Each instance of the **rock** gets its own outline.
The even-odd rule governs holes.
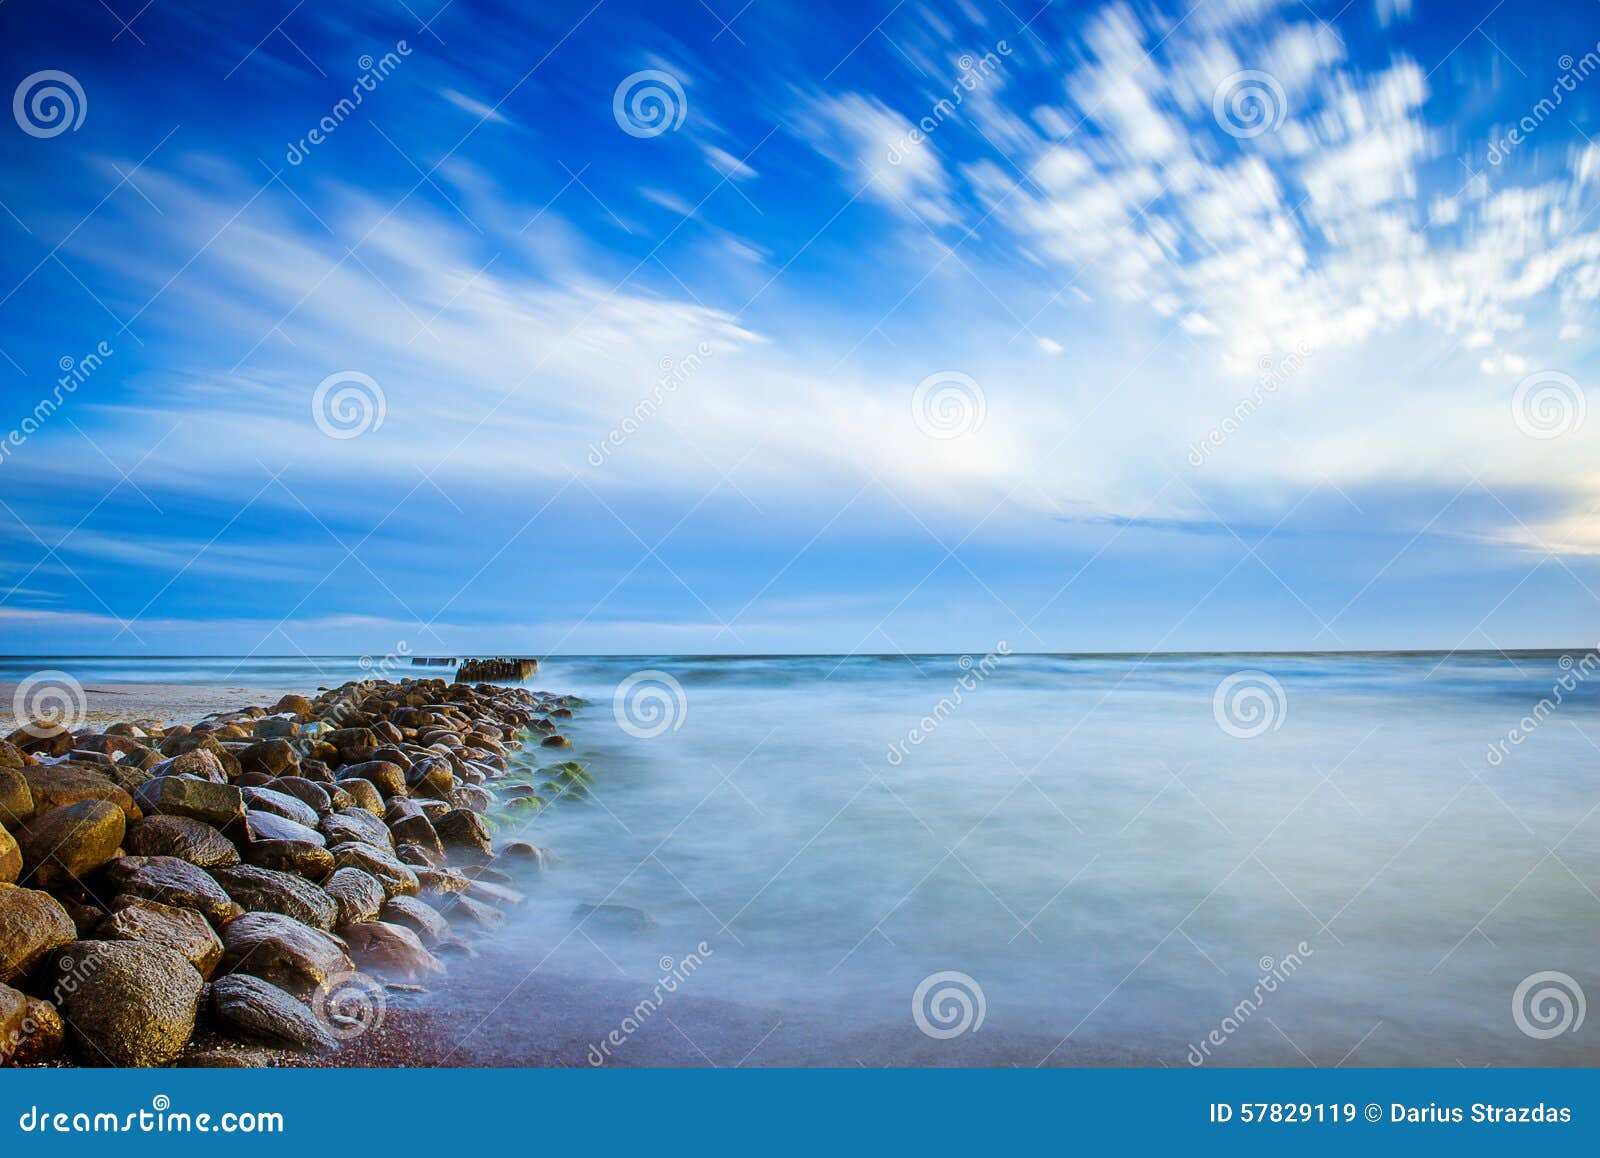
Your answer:
[[[66,1028],[56,1007],[48,1001],[29,996],[26,999],[26,1012],[21,1028],[21,1037],[11,1055],[10,1064],[17,1066],[45,1065],[59,1060],[64,1052]],[[0,1064],[4,1064],[4,1054],[7,1038],[0,1041]]]
[[[258,1051],[244,1050],[210,1049],[186,1052],[174,1064],[178,1068],[252,1069],[266,1067],[271,1059],[267,1055]]]
[[[24,1039],[28,1010],[28,999],[23,993],[0,983],[0,1066],[8,1064]]]
[[[318,811],[295,796],[266,787],[249,787],[241,789],[248,810],[270,813],[314,828],[318,823]]]
[[[656,922],[644,910],[631,906],[616,904],[578,904],[573,911],[573,916],[583,923],[592,923],[598,926],[616,931],[636,933],[655,928]]]
[[[249,911],[281,914],[323,930],[333,929],[338,916],[338,907],[333,898],[316,885],[290,873],[249,865],[214,869],[213,876],[234,901]]]
[[[124,837],[126,821],[122,809],[104,800],[85,800],[36,815],[17,836],[22,850],[26,880],[45,885],[64,880],[80,880],[116,856]]]
[[[252,726],[252,736],[259,739],[292,739],[296,734],[296,724],[294,720],[283,716],[268,716],[258,720]]]
[[[357,808],[341,812],[332,813],[321,820],[319,827],[332,846],[355,841],[369,844],[386,851],[393,851],[393,839],[383,820],[364,809]]]
[[[126,821],[138,820],[141,812],[128,793],[99,771],[84,765],[59,764],[31,766],[20,770],[30,790],[34,815],[86,800],[104,800],[114,804],[124,812]]]
[[[388,924],[401,926],[412,930],[424,946],[431,947],[449,938],[451,929],[448,920],[430,905],[414,897],[398,896],[385,903],[380,912],[380,919]]]
[[[316,718],[316,709],[310,700],[304,696],[295,694],[286,694],[270,709],[274,713],[292,713],[300,722],[308,722]]]
[[[257,977],[242,972],[218,979],[212,986],[210,1010],[213,1018],[228,1036],[274,1047],[323,1054],[336,1051],[339,1043],[306,1007],[287,992]]]
[[[70,751],[73,743],[72,732],[59,723],[50,721],[34,721],[10,734],[8,740],[10,744],[24,753],[40,756],[61,756]]]
[[[358,764],[371,759],[371,754],[381,743],[373,729],[360,727],[334,729],[322,738],[337,750],[340,760],[346,764]]]
[[[19,825],[34,816],[34,808],[31,790],[27,779],[19,769],[22,765],[10,766],[0,765],[0,822]]]
[[[192,1036],[204,980],[182,954],[166,946],[147,942],[79,941],[62,948],[53,960],[61,998],[60,1011],[69,1029],[74,1054],[82,1064],[127,1067],[165,1066],[174,1061]]]
[[[229,777],[225,765],[226,752],[205,748],[195,748],[153,764],[148,770],[152,778],[179,776],[198,779],[213,783],[225,783]]]
[[[504,922],[504,914],[498,909],[473,899],[465,894],[459,893],[444,896],[436,902],[441,913],[454,921],[461,921],[487,928],[496,928]]]
[[[350,794],[356,806],[382,817],[385,813],[385,805],[380,791],[371,781],[360,778],[349,778],[337,781],[337,786]]]
[[[123,897],[119,908],[102,921],[97,931],[99,939],[111,941],[138,941],[164,945],[181,953],[203,978],[209,978],[222,957],[223,945],[203,916],[195,911],[140,898]]]
[[[106,866],[105,875],[115,893],[199,911],[214,927],[220,928],[241,911],[220,884],[204,870],[186,861],[171,856],[132,856],[114,860]]]
[[[383,885],[387,898],[405,895],[416,895],[420,888],[419,878],[415,871],[387,852],[368,844],[353,842],[336,846],[332,850],[336,868],[354,867],[373,875]]]
[[[383,761],[368,761],[339,769],[341,781],[347,779],[358,779],[365,780],[373,784],[384,798],[406,795],[405,773],[399,765]]]
[[[464,893],[470,885],[470,879],[453,869],[429,869],[417,868],[415,874],[419,880],[421,896],[443,896]]]
[[[442,963],[423,946],[417,934],[408,928],[379,921],[371,921],[341,930],[354,959],[363,970],[380,976],[408,981],[415,981],[444,972]]]
[[[396,798],[390,804],[386,816],[390,832],[397,843],[403,842],[417,845],[431,853],[430,863],[443,863],[443,847],[432,823],[418,804],[408,798]]]
[[[376,877],[362,869],[354,867],[345,867],[336,870],[323,887],[325,892],[335,901],[338,911],[336,926],[346,926],[376,919],[386,899],[385,887]]]
[[[12,884],[18,879],[22,872],[24,862],[20,847],[15,839],[4,826],[0,824],[0,884]]]
[[[438,838],[448,854],[468,859],[489,860],[493,858],[492,842],[486,822],[478,813],[463,809],[453,809],[433,822]]]
[[[123,843],[128,853],[139,856],[168,856],[187,861],[202,868],[220,867],[240,863],[240,853],[233,843],[213,826],[202,821],[180,815],[148,815],[129,826]]]
[[[263,773],[273,778],[294,775],[299,766],[298,752],[288,740],[283,738],[260,739],[237,753],[241,769],[245,772]]]
[[[406,773],[407,784],[413,794],[449,801],[455,786],[455,778],[448,760],[436,755],[416,761]]]
[[[294,797],[311,808],[314,814],[319,817],[328,813],[336,807],[353,807],[347,793],[334,789],[345,802],[336,805],[328,789],[317,783],[299,776],[286,776],[275,780],[269,787]]]
[[[77,939],[77,932],[71,917],[56,899],[41,891],[0,883],[0,983],[9,983],[25,976],[50,952]]]
[[[508,859],[525,862],[542,869],[549,858],[548,851],[530,843],[522,841],[509,842],[503,849],[501,854]]]
[[[553,734],[543,738],[540,742],[540,746],[546,748],[569,748],[572,746],[570,740],[565,737],[558,734]]]
[[[245,807],[241,791],[234,785],[176,776],[163,776],[145,783],[137,792],[138,803],[147,812],[188,817],[220,829],[245,819]]]
[[[247,829],[252,840],[283,840],[298,841],[316,844],[326,844],[326,838],[314,828],[269,812],[249,811],[246,816]]]
[[[27,763],[27,759],[22,750],[7,740],[0,740],[0,770],[11,770],[23,768]],[[0,802],[4,802],[4,794],[0,791]],[[5,781],[0,777],[0,785]]]
[[[329,935],[282,914],[257,912],[247,914],[230,923],[224,931],[225,952],[221,968],[224,973],[244,973],[258,977],[295,993],[307,992],[327,983],[329,979],[353,970],[353,965],[341,944]]]
[[[246,848],[246,857],[249,864],[294,874],[313,881],[320,881],[334,870],[334,857],[325,846],[302,841],[269,840],[254,842]]]

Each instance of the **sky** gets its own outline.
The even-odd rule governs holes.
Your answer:
[[[13,111],[0,133],[0,653],[703,653],[1237,650],[1572,647],[1600,642],[1600,412],[1588,414],[1600,320],[1600,4],[1538,0],[1200,0],[1199,4],[711,0],[689,3],[185,2],[11,0],[0,7],[0,57]]]

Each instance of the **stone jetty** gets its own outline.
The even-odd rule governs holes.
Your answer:
[[[468,936],[496,927],[546,855],[527,842],[496,840],[494,815],[507,819],[585,788],[588,774],[573,760],[535,771],[522,747],[569,747],[557,729],[579,702],[571,697],[435,679],[350,683],[312,698],[297,695],[171,728],[153,720],[72,731],[50,722],[32,722],[0,742],[0,1064],[241,1065],[239,1045],[327,1055],[380,1019],[389,992],[407,990],[442,972],[449,954],[471,952]]]
[[[466,659],[462,661],[457,671],[456,680],[462,683],[497,682],[521,682],[530,678],[538,671],[538,660],[531,658],[497,658]]]

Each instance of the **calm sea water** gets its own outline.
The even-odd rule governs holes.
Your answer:
[[[1061,1062],[1099,1057],[1171,1064],[1594,1064],[1600,1061],[1600,1025],[1576,1016],[1600,986],[1600,682],[1581,652],[1507,654],[681,658],[551,658],[535,683],[592,700],[568,731],[597,785],[592,802],[567,802],[508,828],[560,854],[477,976],[499,1023],[537,1028],[546,1011],[526,999],[530,979],[583,978],[642,999],[698,955],[693,971],[623,1033],[616,1060],[901,1061]],[[349,657],[308,660],[50,660],[83,679],[315,686],[363,674]],[[573,919],[577,903],[635,905],[656,922],[643,933]],[[563,1021],[574,1060],[609,1022]],[[47,661],[0,660],[0,680],[21,678]]]

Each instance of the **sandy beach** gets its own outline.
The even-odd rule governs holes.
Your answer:
[[[307,692],[312,689],[266,688],[227,684],[205,685],[169,683],[119,683],[97,682],[83,686],[87,709],[82,720],[86,723],[106,724],[143,719],[158,719],[169,724],[190,724],[212,714],[238,709],[251,704],[269,706],[291,691]],[[0,704],[11,704],[20,685],[15,682],[0,682]]]

